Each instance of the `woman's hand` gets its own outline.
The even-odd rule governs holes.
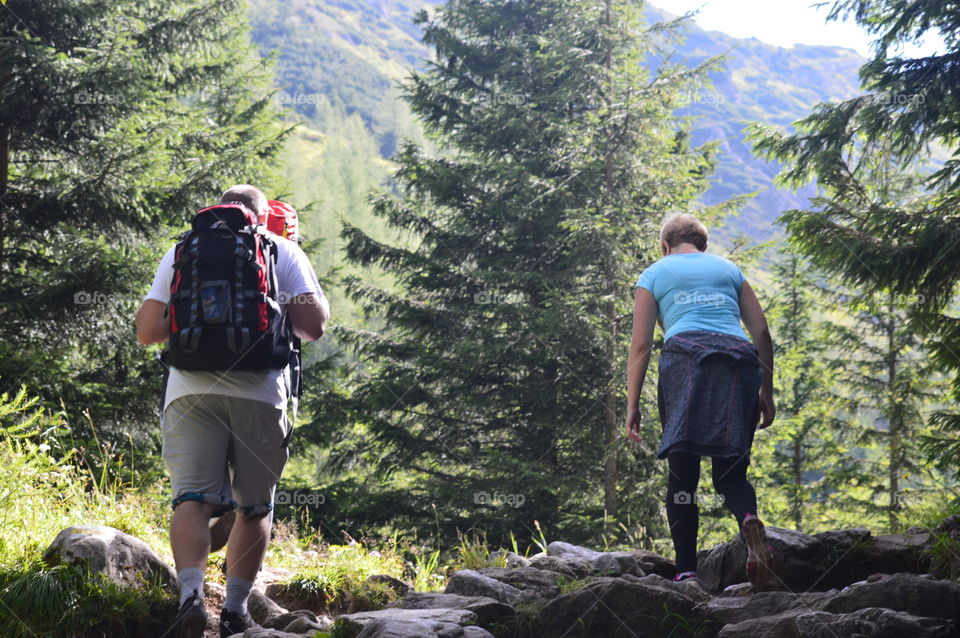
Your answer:
[[[626,423],[627,436],[633,441],[638,443],[641,442],[640,436],[641,416],[639,408],[628,408]]]
[[[762,420],[759,426],[761,430],[769,427],[774,421],[776,410],[772,391],[765,390],[761,390],[760,397],[760,411],[762,416]]]

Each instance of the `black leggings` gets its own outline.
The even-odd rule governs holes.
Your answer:
[[[666,506],[668,520],[676,553],[676,572],[697,571],[697,560],[696,551],[699,517],[695,496],[700,477],[700,455],[674,451],[668,455],[669,473]],[[712,477],[714,487],[724,498],[725,505],[734,514],[739,526],[747,514],[757,514],[757,503],[755,490],[746,477],[749,455],[741,457],[713,458]]]

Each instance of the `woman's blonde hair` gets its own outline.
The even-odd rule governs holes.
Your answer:
[[[707,228],[694,215],[686,213],[677,213],[667,217],[662,226],[660,235],[661,241],[665,241],[672,248],[682,243],[692,243],[699,251],[706,251],[709,236]]]

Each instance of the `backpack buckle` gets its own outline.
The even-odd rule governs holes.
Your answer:
[[[246,327],[237,328],[236,326],[230,326],[227,330],[227,345],[230,350],[237,354],[241,354],[249,348],[250,344],[250,329]],[[238,330],[240,334],[239,345],[238,342]]]
[[[180,350],[186,353],[194,353],[197,349],[200,339],[202,329],[198,327],[191,327],[180,331],[178,338],[178,345]]]

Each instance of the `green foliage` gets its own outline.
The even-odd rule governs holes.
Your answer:
[[[957,224],[960,161],[952,157],[934,175],[919,183],[911,172],[897,170],[927,158],[930,145],[942,144],[953,153],[960,125],[955,101],[952,56],[960,47],[954,15],[948,7],[934,2],[903,3],[896,0],[847,0],[834,2],[831,14],[835,19],[850,14],[876,37],[874,58],[860,70],[865,95],[817,107],[812,114],[797,123],[796,134],[782,134],[766,127],[754,126],[753,136],[758,154],[787,164],[779,179],[794,187],[815,178],[824,191],[809,210],[788,211],[782,218],[795,243],[821,267],[840,276],[847,284],[867,292],[924,300],[908,309],[908,328],[925,337],[933,362],[953,374],[952,399],[960,399],[960,359],[960,323],[949,310],[960,274],[955,265],[960,257],[960,235]],[[945,409],[930,420],[943,431],[928,441],[929,459],[944,468],[955,468],[960,459],[960,415]],[[947,54],[905,59],[900,45],[914,41],[932,28],[941,31]]]
[[[355,432],[377,445],[358,456],[378,469],[381,477],[401,479],[403,504],[393,505],[394,519],[411,526],[430,525],[436,511],[443,538],[480,525],[496,539],[535,520],[559,534],[579,538],[595,536],[618,505],[657,510],[647,489],[637,490],[636,477],[651,473],[650,459],[622,444],[617,410],[631,301],[628,290],[638,268],[652,259],[655,231],[664,210],[685,206],[703,187],[711,150],[689,150],[681,125],[671,117],[679,91],[702,80],[703,69],[661,68],[654,83],[639,63],[666,26],[640,32],[636,14],[617,3],[605,8],[551,0],[517,7],[512,3],[457,3],[422,18],[424,41],[435,48],[435,61],[424,73],[415,73],[404,89],[411,106],[446,154],[435,157],[413,143],[404,144],[396,157],[400,192],[379,194],[373,201],[375,211],[394,231],[415,237],[412,243],[379,241],[351,224],[342,233],[353,266],[377,266],[396,280],[398,289],[385,289],[358,278],[348,279],[347,289],[369,316],[387,319],[390,328],[377,334],[344,330],[338,336],[356,345],[360,361],[348,396],[325,394],[315,404],[329,415],[340,404],[343,414],[332,422],[360,425],[327,431],[345,441]],[[356,454],[345,442],[340,451]]]
[[[0,91],[0,262],[0,381],[6,387],[28,384],[48,405],[65,405],[65,416],[77,436],[89,435],[84,409],[109,440],[126,443],[129,435],[148,448],[155,442],[140,427],[144,420],[153,421],[161,374],[151,355],[134,343],[130,320],[158,260],[155,241],[181,227],[191,213],[215,198],[228,182],[256,181],[279,147],[281,129],[266,93],[268,70],[262,61],[249,55],[240,1],[189,0],[173,3],[162,0],[32,0],[0,11],[0,38],[4,43],[0,74],[7,79]]]
[[[26,571],[0,571],[0,633],[11,638],[34,638],[39,635],[55,638],[71,638],[83,634],[126,635],[135,627],[142,633],[163,633],[176,615],[176,606],[165,587],[154,584],[133,590],[111,583],[104,575],[73,566],[59,566],[48,568],[42,565],[33,565]]]

